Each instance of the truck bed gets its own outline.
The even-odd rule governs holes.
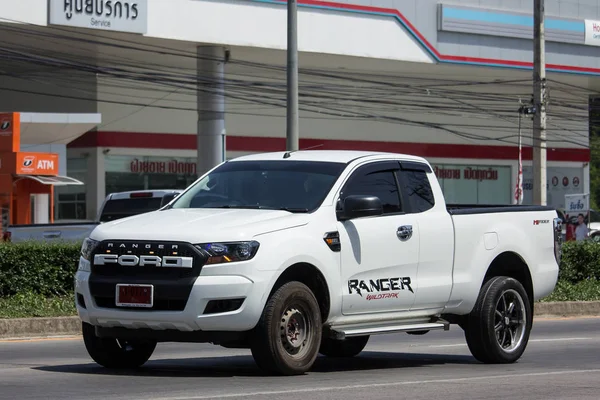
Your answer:
[[[447,204],[446,208],[451,215],[487,214],[490,213],[520,212],[522,212],[556,211],[556,209],[550,206],[526,205],[484,205],[478,204],[474,205],[464,204]]]
[[[474,306],[480,285],[487,269],[498,255],[502,258],[502,262],[517,270],[529,270],[531,274],[530,278],[536,289],[534,301],[552,292],[557,273],[555,257],[553,219],[558,218],[558,214],[554,208],[546,206],[526,205],[492,205],[486,206],[448,205],[447,208],[454,224],[454,249],[453,288],[450,303],[457,303],[457,313],[467,312]]]

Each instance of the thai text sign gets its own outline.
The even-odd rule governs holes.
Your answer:
[[[104,30],[145,34],[147,31],[147,0],[50,0],[49,5],[49,24]]]

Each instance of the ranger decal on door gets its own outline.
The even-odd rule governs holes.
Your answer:
[[[356,293],[362,297],[362,290],[369,293],[376,292],[383,292],[407,290],[414,294],[414,292],[411,286],[411,277],[396,277],[394,278],[382,278],[368,281],[368,283],[364,280],[353,279],[348,281],[348,286],[349,294]]]

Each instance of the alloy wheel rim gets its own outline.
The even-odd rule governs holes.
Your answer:
[[[511,288],[502,292],[496,304],[495,310],[494,325],[495,336],[498,344],[504,352],[511,353],[515,351],[520,347],[525,335],[526,320],[527,316],[524,302],[520,294]]]

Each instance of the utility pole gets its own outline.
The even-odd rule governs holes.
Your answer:
[[[286,151],[296,151],[299,147],[298,96],[298,67],[297,30],[297,0],[288,0],[287,3],[287,103],[286,126]]]
[[[533,75],[534,107],[535,109],[533,129],[533,202],[537,205],[547,205],[547,178],[546,163],[547,159],[546,140],[546,87],[545,64],[544,0],[534,0],[534,70]]]

